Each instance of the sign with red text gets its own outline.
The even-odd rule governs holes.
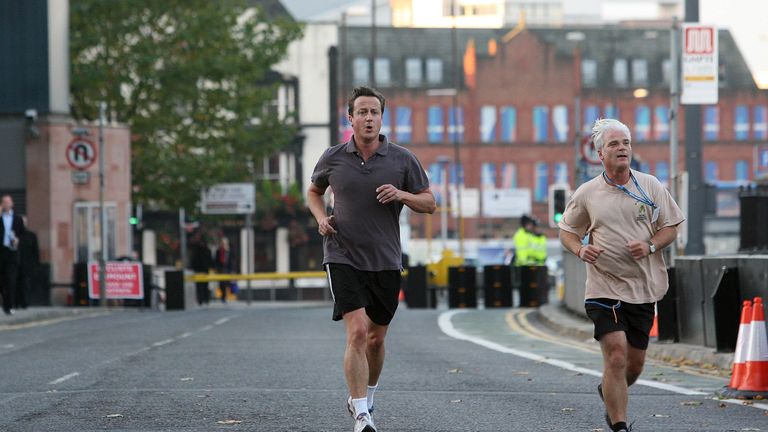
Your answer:
[[[718,104],[718,88],[719,72],[718,55],[718,35],[716,26],[696,23],[683,23],[682,30],[681,82],[681,104]]]
[[[106,293],[108,299],[144,299],[144,293],[142,263],[133,262],[117,262],[107,262],[105,271],[106,281]],[[98,262],[90,261],[88,264],[88,280],[89,298],[96,299],[100,298],[100,292],[99,267]]]

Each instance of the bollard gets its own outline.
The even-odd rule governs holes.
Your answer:
[[[430,304],[428,297],[429,290],[427,286],[427,269],[425,265],[412,266],[408,268],[408,274],[405,280],[404,288],[405,300],[408,308],[429,308]],[[433,300],[431,307],[435,307],[435,303]]]
[[[512,307],[511,269],[509,265],[487,265],[483,267],[484,273],[483,277],[484,303],[486,308],[503,307]]]
[[[183,270],[165,271],[166,310],[185,310],[185,287],[184,274]]]
[[[475,267],[462,266],[448,268],[448,275],[449,293],[448,291],[449,308],[477,308],[476,271]]]
[[[548,302],[548,281],[547,268],[544,266],[523,266],[518,268],[520,277],[520,307],[537,307]]]

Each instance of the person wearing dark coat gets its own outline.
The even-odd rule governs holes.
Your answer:
[[[18,251],[20,260],[19,273],[16,290],[15,307],[25,309],[29,306],[27,298],[31,291],[31,282],[34,274],[37,272],[39,264],[39,248],[37,236],[33,231],[26,229],[20,238]],[[27,224],[26,217],[22,217],[25,225]]]
[[[215,266],[212,258],[211,251],[201,235],[199,236],[193,244],[191,265],[192,269],[195,273],[202,273],[207,274]],[[209,282],[196,282],[196,296],[198,305],[209,304],[210,302]]]
[[[2,216],[0,219],[0,292],[3,298],[3,309],[6,315],[12,315],[15,302],[16,287],[18,278],[19,266],[19,254],[18,249],[20,241],[24,234],[25,228],[22,218],[13,211],[13,201],[11,196],[6,194],[0,198],[0,205],[2,209]]]
[[[229,274],[233,273],[235,268],[234,261],[234,257],[229,244],[229,239],[226,237],[222,237],[218,248],[215,255],[215,268],[218,273],[225,274]],[[219,289],[221,293],[221,299],[223,303],[226,303],[226,299],[228,291],[231,287],[231,281],[219,281]]]

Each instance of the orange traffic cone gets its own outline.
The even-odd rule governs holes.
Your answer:
[[[650,328],[649,336],[652,338],[658,338],[658,314],[656,310],[655,311],[654,319],[653,322],[651,330]]]
[[[752,306],[750,300],[745,300],[743,305],[739,328],[738,332],[737,341],[732,370],[732,376],[728,388],[733,391],[738,389],[745,378],[746,366],[745,362],[746,358],[747,344],[750,338],[752,314]]]
[[[400,302],[404,301],[405,299],[405,294],[403,289],[401,289],[399,293],[398,300]]]
[[[745,367],[745,374],[744,379],[738,388],[739,392],[747,392],[748,396],[755,397],[759,396],[764,397],[768,396],[768,334],[766,327],[762,298],[755,297],[753,303],[752,319],[749,342],[746,350]]]

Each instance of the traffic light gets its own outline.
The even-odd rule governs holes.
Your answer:
[[[556,228],[562,217],[566,207],[567,202],[570,197],[570,190],[568,184],[557,184],[549,186],[548,206],[549,212],[549,223],[550,227]]]

